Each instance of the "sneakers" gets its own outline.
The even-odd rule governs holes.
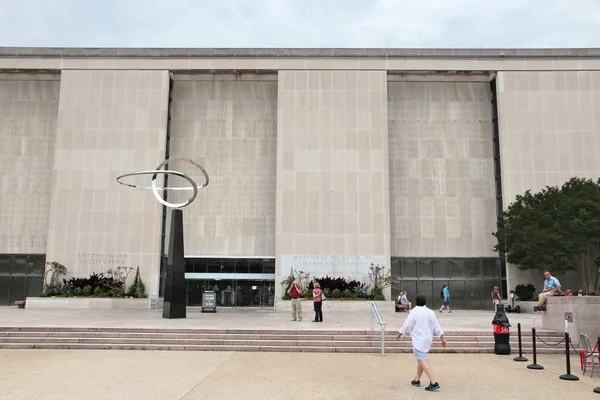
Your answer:
[[[435,383],[431,383],[424,389],[427,391],[436,391],[440,389],[440,385],[436,382]]]
[[[418,380],[412,380],[411,383],[411,385],[416,387],[420,387],[420,381]]]

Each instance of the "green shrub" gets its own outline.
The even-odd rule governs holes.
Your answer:
[[[524,284],[520,284],[515,287],[515,294],[518,300],[523,301],[527,301],[536,300],[535,295],[536,290],[535,286],[530,283],[529,283],[525,285]]]
[[[101,287],[96,287],[93,292],[94,296],[97,297],[105,297],[106,295],[107,294],[103,291]]]
[[[82,291],[83,296],[84,296],[88,297],[92,295],[93,292],[91,286],[87,285],[89,286],[85,286]]]
[[[331,293],[331,297],[335,299],[340,298],[341,294],[340,290],[336,288],[337,289],[334,289]]]
[[[349,289],[345,289],[342,293],[342,297],[345,298],[351,299],[356,297],[355,293],[351,290]]]
[[[139,267],[138,265],[136,272],[136,273],[133,284],[130,287],[127,295],[130,296],[137,298],[141,298],[146,297],[145,290],[145,286],[143,282],[142,281],[139,271]]]
[[[325,288],[324,290],[323,288],[323,293],[326,298],[329,298],[331,295],[331,290],[330,292],[329,288]]]
[[[382,301],[385,300],[385,296],[383,295],[383,291],[380,289],[374,289],[372,292],[373,301],[374,300],[378,301]]]

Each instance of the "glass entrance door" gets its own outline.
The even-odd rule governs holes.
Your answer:
[[[204,279],[198,280],[186,279],[187,299],[187,305],[193,307],[197,307],[202,305],[202,294],[206,291],[214,291],[216,294],[217,307],[251,307],[270,308],[274,307],[275,282],[270,280],[269,281],[249,280],[212,280]]]

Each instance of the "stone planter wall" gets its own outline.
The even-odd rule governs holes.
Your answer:
[[[579,333],[587,334],[593,348],[600,333],[600,296],[556,296],[548,299],[545,312],[540,312],[542,315],[542,328],[551,330],[560,331],[565,331],[565,312],[573,313],[573,323],[568,323],[569,332],[571,339],[574,344],[579,344]]]
[[[150,309],[151,304],[149,298],[93,298],[61,297],[27,297],[26,302],[26,309],[100,309],[111,310]]]

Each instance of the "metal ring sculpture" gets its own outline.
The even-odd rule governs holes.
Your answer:
[[[181,208],[185,207],[193,202],[197,196],[199,189],[206,187],[209,183],[209,176],[203,167],[189,159],[183,158],[171,158],[164,161],[154,170],[134,172],[122,175],[116,178],[118,183],[127,186],[135,188],[147,189],[152,190],[157,200],[166,207],[175,208]],[[195,181],[185,174],[181,172],[172,170],[163,170],[162,168],[166,165],[175,161],[182,161],[190,163],[197,168],[203,173],[205,180],[204,184],[200,186],[197,185]],[[171,174],[182,178],[186,180],[190,183],[191,187],[158,187],[157,178],[159,174],[163,175],[167,175]],[[159,191],[193,191],[192,195],[188,200],[181,203],[170,203],[164,200],[160,195]],[[127,183],[120,181],[124,178],[139,175],[152,175],[151,186],[136,185]]]

